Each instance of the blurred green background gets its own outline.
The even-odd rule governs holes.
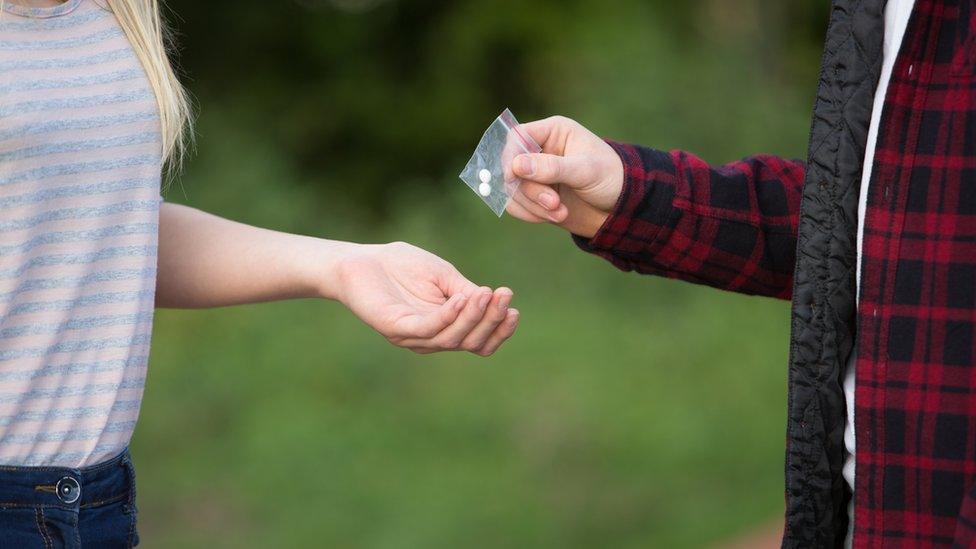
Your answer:
[[[582,0],[494,1],[296,0],[169,0],[167,14],[177,32],[178,62],[199,106],[198,152],[166,197],[246,222],[289,231],[364,242],[405,240],[440,254],[478,283],[512,286],[523,319],[516,338],[489,360],[458,354],[420,357],[391,347],[337,304],[307,301],[200,312],[159,311],[146,398],[133,450],[140,477],[140,530],[147,547],[338,547],[359,548],[602,547],[696,547],[717,544],[775,520],[781,514],[789,304],[618,272],[602,260],[582,254],[560,230],[495,217],[456,177],[487,125],[507,105],[524,121],[557,113],[574,117],[601,135],[662,148],[687,148],[717,163],[761,151],[803,158],[828,7],[826,0]]]

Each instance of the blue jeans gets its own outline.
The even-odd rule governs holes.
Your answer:
[[[35,548],[112,548],[133,547],[139,543],[136,529],[135,476],[128,450],[106,462],[80,469],[53,467],[16,467],[0,466],[0,548],[30,549]]]

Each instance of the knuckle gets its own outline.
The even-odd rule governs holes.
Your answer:
[[[387,246],[393,251],[403,253],[411,250],[415,247],[406,242],[402,241],[392,241]]]
[[[505,317],[505,312],[503,311],[493,310],[486,313],[484,320],[485,332],[487,332],[485,339],[492,333],[494,333]],[[497,309],[497,307],[490,307],[493,309]]]
[[[450,350],[457,349],[461,343],[460,338],[453,337],[451,338],[447,338],[441,341],[438,345],[438,347],[444,350]]]
[[[455,320],[457,313],[453,308],[444,306],[441,310],[439,315],[437,318],[437,326],[433,326],[429,329],[432,331],[436,329],[438,332],[449,325]]]
[[[534,182],[524,181],[519,188],[519,192],[531,203],[536,204],[540,194],[552,187]]]
[[[484,314],[476,307],[477,303],[473,303],[471,307],[466,308],[470,310],[466,310],[461,318],[465,324],[457,326],[460,328],[466,326],[469,330],[475,326]],[[467,334],[458,337],[458,344],[462,341]],[[470,296],[470,301],[475,302],[477,298],[474,296]]]
[[[543,157],[541,164],[541,170],[544,175],[549,177],[555,179],[559,177],[560,169],[559,165],[553,157]]]
[[[403,345],[407,341],[411,339],[416,338],[418,334],[401,329],[394,331],[387,335],[387,339],[397,345]]]

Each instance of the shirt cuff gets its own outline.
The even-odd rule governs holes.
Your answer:
[[[621,252],[640,253],[653,243],[661,228],[668,225],[673,211],[674,185],[656,183],[655,178],[674,173],[674,163],[669,153],[615,142],[606,141],[621,158],[624,171],[624,180],[621,194],[607,219],[592,238],[572,235],[574,241],[582,250],[604,256]]]

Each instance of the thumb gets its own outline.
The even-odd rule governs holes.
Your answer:
[[[575,189],[586,187],[592,184],[596,175],[596,171],[591,163],[585,157],[577,156],[569,157],[540,153],[538,154],[523,154],[516,157],[513,162],[513,172],[518,177],[545,184],[564,184]]]
[[[432,338],[455,321],[464,307],[467,303],[468,297],[463,294],[456,294],[439,306],[437,310],[425,313],[417,313],[406,316],[398,320],[394,333],[398,336],[404,338]]]
[[[438,273],[436,277],[436,283],[438,287],[445,295],[452,298],[457,294],[462,294],[469,298],[480,287],[468,279],[455,268],[449,264],[448,268]]]

